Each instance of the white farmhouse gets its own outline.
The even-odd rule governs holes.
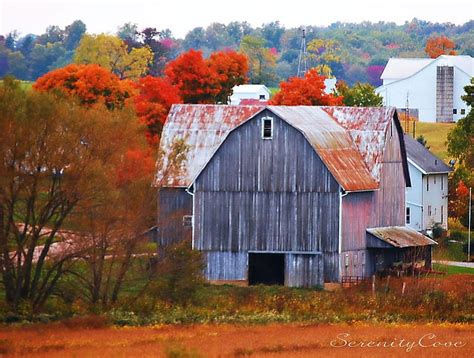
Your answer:
[[[427,122],[449,122],[456,121],[466,115],[469,110],[461,98],[464,93],[464,86],[468,85],[474,74],[474,59],[470,56],[454,56],[442,55],[435,59],[427,58],[390,58],[381,76],[383,84],[375,90],[383,97],[383,105],[388,106],[393,106],[403,111],[408,107],[410,114],[417,114],[420,121]]]
[[[257,84],[247,84],[243,85],[233,86],[233,93],[230,98],[230,105],[240,105],[242,100],[247,101],[249,100],[253,103],[246,103],[249,104],[256,104],[256,102],[261,102],[266,103],[270,98],[270,91],[265,85]]]
[[[435,223],[439,223],[447,230],[448,183],[448,174],[452,169],[421,144],[405,133],[405,144],[407,155],[409,172],[412,186],[406,189],[406,225],[418,231],[423,231],[431,229]]]

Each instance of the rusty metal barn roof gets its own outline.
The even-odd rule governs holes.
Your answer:
[[[394,117],[395,107],[320,107],[328,113],[343,127],[347,130],[363,158],[373,178],[378,182],[380,181],[381,165],[383,158],[383,153],[385,146],[386,132],[389,127],[390,122]]]
[[[367,167],[364,162],[362,157],[347,131],[340,125],[326,112],[321,107],[303,106],[269,106],[268,108],[274,113],[294,127],[301,131],[333,175],[337,182],[347,191],[360,191],[377,189],[378,185],[369,172]]]
[[[377,190],[385,142],[385,134],[389,124],[394,115],[395,108],[320,107],[300,106],[266,106],[190,105],[173,105],[164,127],[160,146],[165,155],[165,162],[175,140],[183,138],[189,150],[181,171],[163,180],[165,173],[158,171],[156,181],[170,187],[187,187],[191,184],[232,130],[266,108],[300,131],[310,143],[341,186],[347,191]]]
[[[165,187],[187,187],[192,184],[196,176],[208,162],[225,139],[230,131],[259,112],[266,108],[262,106],[240,106],[218,105],[173,105],[165,123],[160,143],[160,148],[164,155],[164,161],[155,178],[155,184],[161,183]],[[182,170],[166,173],[161,169],[167,168],[168,157],[172,150],[174,141],[182,139],[187,146],[187,156],[182,166]]]
[[[411,228],[404,226],[393,226],[391,227],[380,227],[367,229],[367,232],[372,235],[390,245],[394,247],[399,248],[422,246],[432,245],[437,244],[435,241],[420,233]]]

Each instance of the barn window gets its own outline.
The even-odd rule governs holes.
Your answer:
[[[410,207],[407,207],[406,210],[406,224],[410,224]]]
[[[183,226],[186,227],[192,227],[193,216],[191,215],[184,215],[183,218]]]
[[[265,139],[272,139],[273,135],[273,118],[269,117],[266,117],[262,118],[262,138]]]
[[[457,114],[457,109],[453,109],[453,114]]]
[[[265,100],[266,99],[264,94],[260,94],[262,95],[259,95],[259,99],[261,100]]]
[[[465,109],[461,109],[461,115],[464,115],[465,113]]]

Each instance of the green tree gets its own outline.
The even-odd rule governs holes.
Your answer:
[[[86,25],[80,20],[76,20],[65,28],[65,32],[64,45],[67,50],[70,51],[74,50],[78,45],[82,37],[86,31]]]
[[[276,69],[276,54],[271,49],[264,47],[265,43],[265,39],[258,37],[248,35],[243,37],[240,46],[240,51],[246,55],[249,61],[249,78],[252,83],[272,85],[276,80],[275,67]]]
[[[337,89],[338,94],[344,96],[343,103],[345,106],[364,107],[378,107],[382,106],[382,102],[383,98],[379,95],[375,93],[375,88],[371,85],[367,83],[363,83],[357,82],[353,87],[349,87],[344,81],[339,81],[337,84]]]
[[[129,51],[127,44],[123,40],[118,37],[105,34],[97,35],[84,35],[75,51],[74,62],[80,64],[97,64],[109,70],[121,79],[129,78],[135,80],[148,73],[148,67],[153,60],[153,52],[147,47],[137,48],[133,48]]]

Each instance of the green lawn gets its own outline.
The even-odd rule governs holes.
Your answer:
[[[474,275],[474,268],[470,268],[464,267],[445,265],[436,263],[433,264],[433,269],[437,271],[446,272],[446,274],[450,275],[457,274],[470,274]]]
[[[446,144],[448,132],[455,127],[455,123],[436,123],[416,122],[415,138],[422,134],[427,141],[427,145],[430,147],[430,151],[442,159],[447,163],[451,159],[447,152],[447,144]],[[409,133],[412,135],[413,133],[413,125],[411,121]],[[405,124],[402,120],[402,126],[405,131]]]

